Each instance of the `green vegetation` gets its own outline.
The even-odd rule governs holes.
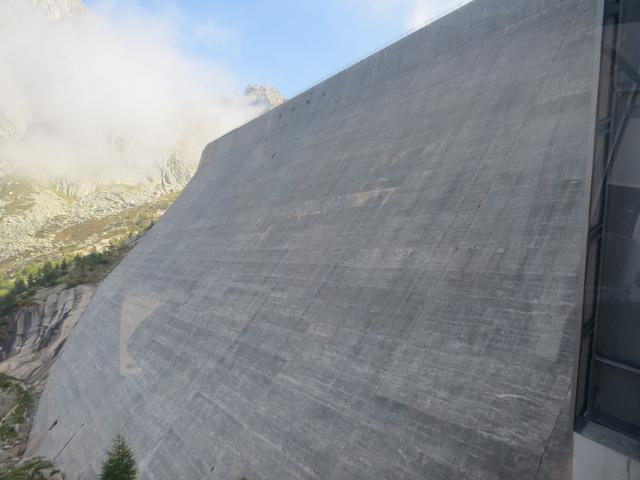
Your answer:
[[[46,469],[55,470],[55,466],[48,461],[43,459],[31,459],[21,465],[15,465],[7,468],[0,471],[0,480],[35,480],[44,479],[44,476],[40,474],[40,471]]]
[[[119,434],[115,439],[105,461],[102,466],[100,480],[133,480],[137,478],[136,462],[133,452],[123,437]],[[33,458],[21,463],[16,460],[12,460],[10,464],[3,463],[0,467],[0,480],[43,480],[47,479],[54,480],[63,478],[60,468],[44,458]]]
[[[71,258],[77,254],[87,254],[94,245],[99,250],[110,242],[116,242],[127,238],[131,233],[135,235],[143,232],[149,223],[158,219],[175,200],[179,195],[178,191],[150,199],[148,203],[127,208],[114,214],[103,217],[75,221],[68,217],[73,210],[61,210],[59,214],[51,219],[30,235],[34,238],[46,240],[50,247],[41,248],[35,247],[31,250],[25,250],[14,256],[3,258],[0,262],[0,278],[12,279],[19,275],[26,279],[26,275],[21,273],[24,268],[33,265],[42,265],[48,260],[53,262],[59,261],[64,257]],[[0,219],[5,215],[23,215],[30,207],[28,203],[16,210],[10,207],[6,202],[14,202],[16,185],[12,183],[9,190],[4,178],[0,178]],[[2,280],[0,280],[0,296],[5,294]],[[24,192],[25,201],[31,198],[32,193]],[[58,193],[58,197],[64,197],[63,193]],[[68,197],[65,201],[70,202],[72,197]],[[9,191],[14,193],[9,196]]]
[[[71,257],[64,257],[58,262],[47,261],[39,265],[30,265],[22,269],[21,274],[12,281],[8,280],[0,281],[0,326],[3,326],[3,319],[20,307],[32,303],[34,295],[42,288],[63,284],[69,287],[85,284],[94,284],[102,280],[121,260],[132,247],[133,243],[127,239],[119,242],[110,244],[107,248],[100,252],[93,250],[88,254]],[[151,228],[153,222],[146,227],[145,231]]]
[[[90,219],[58,229],[53,226],[49,226],[49,232],[54,242],[59,245],[85,244],[89,242],[97,243],[102,241],[125,236],[130,232],[136,232],[143,231],[148,224],[158,218],[173,202],[177,198],[177,194],[167,194],[153,202],[139,206],[129,208],[112,215],[99,218]]]
[[[0,422],[0,441],[4,441],[12,439],[17,436],[17,426],[23,423],[30,408],[33,403],[33,399],[31,394],[28,390],[18,383],[13,381],[5,375],[0,374],[0,389],[5,393],[14,393],[16,397],[16,403],[10,411]]]
[[[128,250],[126,242],[115,245],[111,245],[105,250],[101,252],[92,251],[90,254],[82,256],[78,255],[69,261],[65,257],[60,263],[46,262],[34,271],[30,269],[26,280],[21,277],[15,279],[12,286],[0,299],[0,318],[5,317],[19,307],[30,303],[38,290],[42,288],[62,284],[73,286],[86,283],[94,283],[103,278]]]
[[[107,460],[103,464],[100,476],[100,480],[132,480],[137,477],[137,473],[135,459],[133,453],[122,436],[118,435],[114,441],[111,449],[108,454]]]

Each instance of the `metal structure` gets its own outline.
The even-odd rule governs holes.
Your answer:
[[[592,185],[585,290],[585,302],[582,329],[580,367],[578,377],[576,412],[576,426],[579,431],[591,420],[636,439],[640,437],[640,167],[640,48],[640,3],[636,1],[618,0],[605,2]]]

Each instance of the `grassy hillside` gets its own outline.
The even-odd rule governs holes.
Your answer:
[[[0,295],[7,286],[6,281],[29,274],[23,271],[33,265],[43,264],[47,261],[60,262],[63,258],[90,254],[93,250],[102,251],[109,246],[139,232],[162,215],[180,193],[157,195],[124,185],[114,185],[98,189],[89,196],[77,199],[56,190],[52,184],[46,187],[32,180],[12,175],[0,176]]]
[[[135,245],[137,241],[154,223],[151,223],[134,235],[133,231],[126,239],[111,244],[101,251],[94,250],[87,254],[71,256],[64,256],[58,262],[48,260],[43,263],[33,263],[26,266],[12,279],[6,278],[0,280],[0,340],[6,335],[5,329],[9,315],[22,306],[31,304],[36,293],[43,288],[59,285],[64,285],[71,287],[83,284],[96,284],[106,277],[110,272]]]

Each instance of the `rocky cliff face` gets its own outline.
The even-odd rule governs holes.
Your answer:
[[[4,332],[5,336],[0,349],[0,373],[2,377],[0,392],[0,425],[4,429],[0,439],[0,478],[18,478],[15,471],[30,472],[25,478],[48,480],[63,480],[64,476],[57,467],[52,464],[38,460],[23,458],[35,409],[32,400],[28,400],[29,405],[22,416],[6,420],[17,406],[20,392],[28,392],[28,398],[37,402],[45,386],[50,367],[61,352],[66,340],[90,301],[96,287],[89,285],[68,288],[61,286],[44,289],[37,293],[31,305],[22,307],[9,316]],[[15,429],[15,434],[7,435],[8,425]],[[25,469],[28,464],[38,468]],[[15,472],[13,477],[7,472]]]
[[[277,89],[269,86],[261,85],[249,85],[245,91],[245,97],[249,100],[250,104],[265,110],[265,111],[280,105],[286,101],[286,100]]]
[[[15,378],[32,383],[44,380],[50,366],[60,352],[63,345],[95,291],[95,287],[84,285],[73,288],[62,286],[43,290],[37,295],[33,304],[19,309],[11,315],[8,321],[8,332],[0,353],[0,372]]]

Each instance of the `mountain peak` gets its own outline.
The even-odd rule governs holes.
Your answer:
[[[251,84],[246,89],[244,95],[249,100],[250,104],[267,110],[277,107],[286,101],[286,100],[278,90],[271,86]]]

